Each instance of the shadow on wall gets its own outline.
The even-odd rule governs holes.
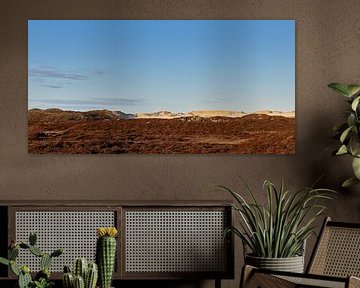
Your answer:
[[[309,143],[308,145],[304,145],[304,149],[301,154],[305,155],[307,164],[304,171],[302,171],[302,176],[304,185],[310,185],[318,179],[316,187],[319,187],[332,189],[338,192],[337,200],[355,189],[356,185],[346,190],[340,186],[345,180],[353,175],[351,167],[351,159],[346,156],[333,156],[333,151],[339,147],[339,142],[335,136],[333,129],[334,126],[346,120],[342,112],[346,110],[341,108],[334,111],[321,111],[321,113],[313,113],[313,118],[306,120],[311,123],[316,123],[316,125],[307,125],[307,127],[312,127],[307,132],[305,139],[302,139],[302,143]],[[339,117],[334,117],[334,113],[337,113]],[[328,205],[332,205],[334,201],[330,201]],[[360,186],[356,189],[359,190]]]

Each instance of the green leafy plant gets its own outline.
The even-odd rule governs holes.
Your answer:
[[[301,255],[304,242],[313,234],[316,227],[316,219],[325,213],[326,207],[318,204],[318,200],[325,199],[332,199],[333,190],[323,189],[305,188],[294,193],[285,190],[282,182],[280,189],[276,188],[274,184],[266,180],[263,185],[267,195],[267,205],[263,206],[257,201],[248,185],[241,179],[245,187],[245,191],[250,197],[252,201],[247,201],[241,195],[226,187],[220,186],[221,189],[227,191],[235,198],[236,202],[232,207],[240,214],[239,228],[234,226],[228,227],[225,231],[225,235],[231,232],[238,236],[242,239],[244,244],[248,246],[252,252],[252,256],[258,257],[275,258],[286,258]]]
[[[36,246],[37,238],[36,233],[30,233],[29,239],[29,243],[19,242],[20,243],[13,242],[10,247],[8,253],[8,259],[0,257],[0,263],[5,265],[10,266],[11,271],[18,277],[18,288],[51,288],[54,284],[50,279],[51,274],[49,270],[53,257],[57,257],[63,254],[63,249],[58,249],[51,253],[51,254],[43,252],[41,249]],[[19,266],[16,262],[20,249],[24,249],[27,250],[34,255],[40,258],[40,263],[41,269],[35,276],[34,281],[31,276],[29,267],[25,265]]]
[[[354,177],[352,177],[343,182],[342,187],[348,187],[354,184],[360,183],[360,109],[359,105],[360,99],[360,85],[346,85],[339,83],[332,83],[327,86],[339,94],[345,97],[350,106],[350,110],[346,112],[347,116],[347,121],[333,128],[337,133],[337,137],[340,142],[340,146],[334,152],[336,156],[349,154],[353,157],[352,164],[353,171],[354,173]]]
[[[40,278],[42,279],[38,279],[40,280],[38,281],[35,280],[33,283],[33,287],[36,288],[50,288],[54,286],[54,282],[49,281],[44,278]]]

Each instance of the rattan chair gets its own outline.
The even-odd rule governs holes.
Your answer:
[[[255,268],[248,265],[244,266],[241,279],[240,287],[245,288],[254,288],[299,287],[314,287],[351,288],[360,287],[360,248],[360,224],[344,223],[331,221],[331,218],[326,218],[323,225],[305,274],[273,271]]]

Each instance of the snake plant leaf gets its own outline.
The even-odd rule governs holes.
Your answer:
[[[335,155],[343,155],[348,153],[348,150],[346,145],[342,145],[338,150]]]
[[[345,143],[344,142],[347,138],[348,135],[351,130],[352,130],[353,126],[348,127],[346,130],[344,130],[340,137],[340,139],[341,143]]]
[[[360,180],[360,158],[354,157],[352,164],[352,166],[354,173],[356,177],[356,178]]]
[[[351,107],[353,111],[357,111],[356,110],[359,104],[360,98],[360,96],[356,97],[352,102]]]
[[[285,190],[282,184],[279,189],[269,181],[265,181],[263,186],[266,191],[267,197],[267,203],[264,205],[260,204],[250,196],[251,202],[247,202],[241,195],[223,186],[221,188],[231,194],[235,199],[238,204],[234,204],[234,210],[240,214],[239,228],[233,227],[226,229],[227,233],[231,232],[242,239],[244,244],[249,247],[254,255],[260,257],[275,257],[275,258],[296,256],[301,254],[303,243],[313,232],[314,226],[312,225],[315,220],[324,211],[323,206],[316,204],[318,200],[327,199],[331,199],[330,194],[335,191],[324,189],[314,189],[313,187],[302,189],[294,193]],[[311,219],[308,214],[311,209],[314,213]],[[249,194],[248,187],[246,187],[244,193]]]
[[[327,86],[332,89],[338,93],[339,94],[346,97],[350,98],[351,96],[350,92],[349,91],[347,86],[340,83],[332,83]]]
[[[347,188],[353,185],[358,184],[360,183],[360,180],[355,177],[352,177],[348,179],[342,183],[342,187],[345,188]]]
[[[348,85],[347,87],[348,93],[349,91],[350,96],[358,95],[360,91],[360,85]]]

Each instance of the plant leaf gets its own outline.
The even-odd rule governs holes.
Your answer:
[[[355,134],[351,136],[347,146],[349,151],[350,151],[351,155],[354,155],[352,156],[356,157],[360,156],[360,139],[358,135],[356,134]]]
[[[356,178],[360,180],[360,158],[354,157],[352,164],[352,166],[354,173],[356,177]]]
[[[350,96],[353,96],[359,93],[360,91],[360,85],[348,85],[347,88],[348,93],[349,91]]]
[[[5,258],[1,257],[0,258],[0,263],[5,265],[9,265],[9,260]]]
[[[360,100],[360,96],[356,97],[352,102],[351,107],[353,111],[357,111],[356,110]]]
[[[343,182],[342,185],[343,188],[347,188],[353,185],[358,184],[360,183],[360,180],[355,177],[351,177],[353,178],[350,178]]]
[[[351,97],[351,95],[349,91],[348,90],[347,86],[340,83],[332,83],[327,86],[332,89],[339,94],[346,97]]]
[[[348,153],[348,149],[347,149],[346,145],[342,145],[338,150],[335,155],[343,155]]]
[[[349,127],[345,130],[343,132],[340,137],[341,144],[342,142],[343,144],[346,139],[350,131],[352,130],[353,126],[352,126],[350,127]]]
[[[291,257],[300,254],[303,246],[304,241],[314,233],[314,227],[313,223],[319,216],[323,214],[326,208],[316,203],[320,200],[331,199],[332,190],[326,189],[314,189],[313,187],[305,188],[293,193],[284,190],[283,182],[279,190],[269,181],[265,181],[264,186],[267,196],[267,203],[263,206],[258,204],[255,198],[251,197],[252,202],[248,202],[239,194],[225,187],[221,187],[235,198],[237,203],[232,206],[240,215],[240,228],[233,227],[225,229],[225,233],[232,232],[243,240],[243,243],[251,249],[255,256],[262,257]],[[249,193],[250,188],[246,187],[246,193]],[[312,212],[309,218],[310,212]]]
[[[352,126],[355,128],[356,128],[356,115],[354,113],[350,113],[347,119],[347,123],[349,127]],[[357,132],[357,128],[356,131],[354,132]]]

